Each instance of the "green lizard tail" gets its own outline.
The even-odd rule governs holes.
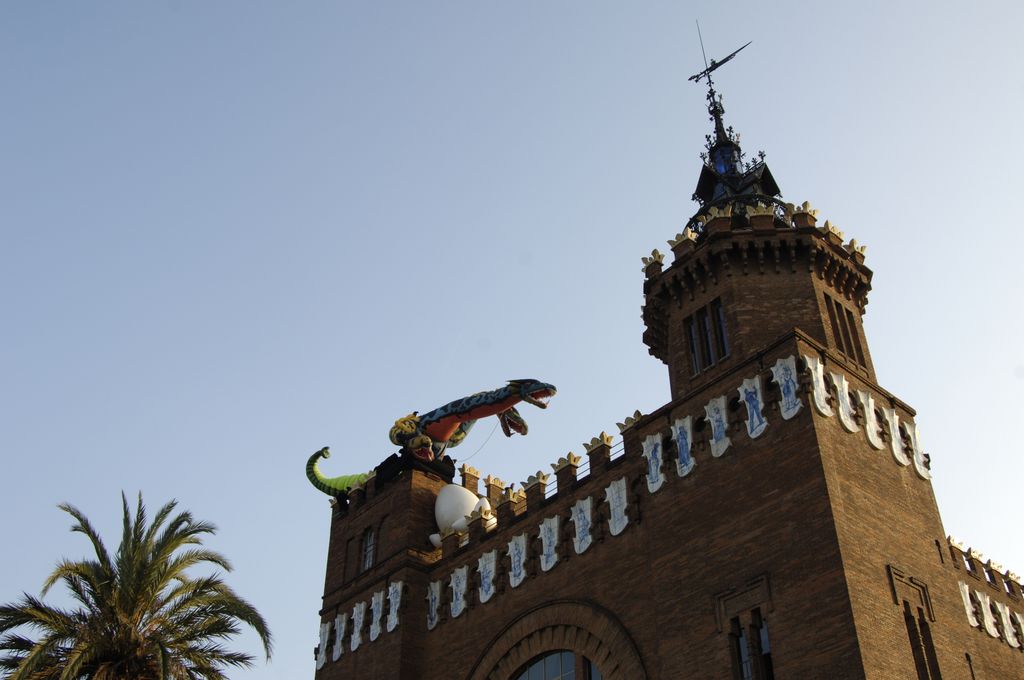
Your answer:
[[[333,497],[337,497],[352,487],[362,483],[369,477],[368,473],[363,473],[351,475],[345,475],[329,478],[323,476],[319,469],[320,458],[328,458],[330,454],[328,447],[324,447],[312,455],[308,460],[306,467],[306,475],[313,486],[320,491]]]

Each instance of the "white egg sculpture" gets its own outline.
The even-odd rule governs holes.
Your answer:
[[[431,534],[429,538],[434,547],[441,547],[441,534],[452,530],[463,531],[467,529],[469,515],[475,511],[491,510],[490,504],[486,498],[481,498],[464,487],[454,484],[448,484],[439,491],[435,503],[435,518],[441,533]],[[493,517],[486,522],[488,527],[496,523]]]

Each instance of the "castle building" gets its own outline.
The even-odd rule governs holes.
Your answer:
[[[668,368],[672,400],[650,414],[636,413],[619,424],[620,437],[599,434],[586,445],[585,456],[568,455],[517,488],[462,465],[457,485],[451,459],[414,456],[405,448],[385,461],[370,478],[334,499],[315,678],[391,678],[403,680],[657,680],[675,678],[747,680],[830,678],[969,680],[1024,678],[1024,597],[1020,577],[946,536],[933,493],[929,457],[921,448],[914,410],[878,383],[862,323],[872,281],[863,250],[807,204],[786,204],[763,156],[747,162],[710,79],[707,71],[709,111],[714,125],[694,196],[700,210],[671,242],[671,264],[657,250],[644,259],[644,343]],[[438,524],[450,496],[461,521]]]

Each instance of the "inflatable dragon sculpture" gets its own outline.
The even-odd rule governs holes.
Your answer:
[[[479,393],[456,400],[421,415],[417,411],[397,420],[389,433],[391,442],[418,459],[429,462],[444,457],[447,448],[460,445],[478,419],[497,415],[504,434],[509,437],[515,433],[527,435],[527,424],[514,406],[522,401],[541,408],[547,408],[546,401],[556,394],[556,388],[552,385],[531,379],[517,379],[498,389]],[[331,496],[337,496],[368,478],[369,473],[326,478],[319,470],[320,459],[330,456],[329,448],[325,447],[309,457],[306,468],[307,477],[315,488]]]

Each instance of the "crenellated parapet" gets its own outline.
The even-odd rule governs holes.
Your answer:
[[[827,219],[821,227],[816,226],[818,211],[805,202],[800,206],[792,204],[747,206],[741,203],[710,208],[695,218],[696,229],[688,226],[668,242],[675,260],[665,269],[663,253],[655,249],[650,256],[642,258],[643,269],[650,283],[648,293],[663,291],[673,299],[694,298],[698,292],[718,283],[720,278],[736,275],[794,272],[803,267],[830,281],[837,291],[863,309],[867,304],[871,273],[864,265],[866,248],[853,239],[845,243],[843,232]]]
[[[959,587],[965,615],[969,624],[990,637],[1001,641],[1015,650],[1024,651],[1024,614],[1022,582],[1018,575],[990,559],[985,559],[984,555],[975,549],[969,547],[949,536],[947,542],[953,568],[960,572]]]
[[[647,416],[636,411],[618,424],[623,438],[616,446],[605,432],[584,445],[590,460],[587,466],[581,457],[570,453],[551,465],[558,483],[552,493],[546,492],[552,476],[539,471],[526,479],[521,488],[506,487],[493,532],[479,533],[445,551],[442,560],[434,564],[427,593],[428,627],[433,628],[513,591],[531,578],[541,578],[567,561],[589,558],[595,544],[616,539],[639,523],[647,499],[659,494],[680,494],[681,486],[673,481],[689,478],[699,485],[702,470],[774,428],[786,429],[801,418],[813,417],[836,422],[849,436],[858,438],[881,455],[887,454],[896,470],[910,467],[921,480],[930,478],[928,458],[921,448],[916,425],[905,417],[908,411],[881,390],[858,384],[818,355],[811,353],[778,358],[772,365],[735,380],[735,384],[694,407],[676,403]],[[686,504],[687,496],[680,496],[676,502]]]

